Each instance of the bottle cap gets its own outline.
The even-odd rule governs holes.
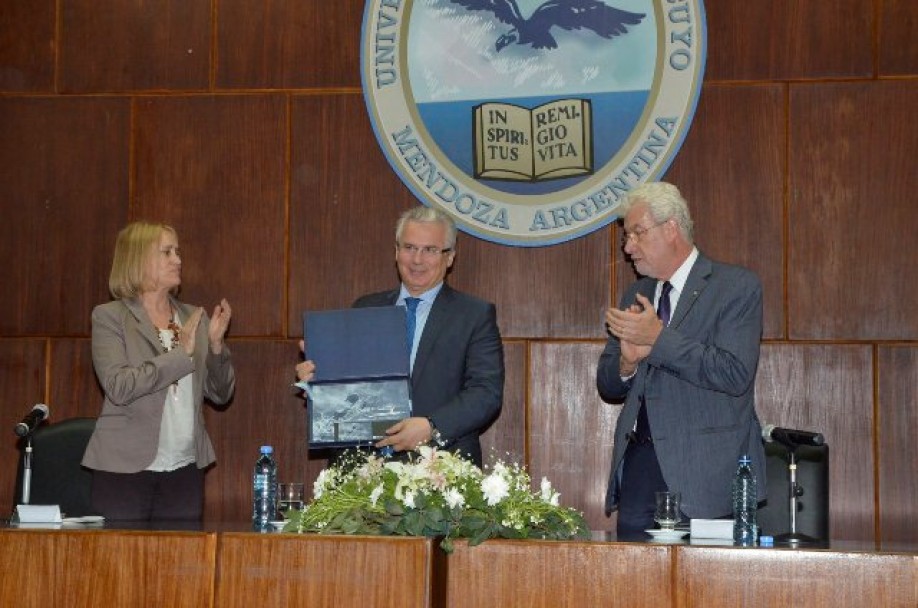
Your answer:
[[[745,454],[739,458],[739,463],[742,464],[750,464],[751,460],[749,456]]]
[[[772,546],[774,542],[774,538],[772,536],[764,535],[760,537],[760,545],[763,546]]]
[[[269,445],[264,445],[266,446],[261,446],[260,451],[260,453],[265,454],[269,454],[273,453],[273,447]]]

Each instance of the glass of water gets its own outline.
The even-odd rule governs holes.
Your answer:
[[[678,492],[656,492],[656,509],[654,515],[655,522],[659,525],[662,530],[673,530],[680,520],[681,494]]]
[[[304,508],[304,484],[301,482],[287,482],[279,484],[278,507],[281,516],[287,520],[287,512],[292,509],[301,510]]]

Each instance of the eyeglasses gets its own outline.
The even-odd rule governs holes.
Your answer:
[[[410,257],[414,257],[419,251],[423,258],[432,258],[444,254],[450,253],[453,248],[442,248],[434,246],[423,246],[423,247],[412,244],[401,244],[397,243],[397,248],[401,254],[402,253]]]
[[[668,219],[646,228],[640,227],[624,233],[623,238],[623,243],[627,244],[629,242],[637,242],[641,241],[642,237],[653,229],[662,225],[669,221]]]

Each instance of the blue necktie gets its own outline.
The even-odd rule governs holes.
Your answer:
[[[407,314],[406,322],[407,330],[407,344],[409,356],[410,357],[413,345],[417,317],[416,315],[416,311],[421,299],[412,297],[405,298],[405,303]]]

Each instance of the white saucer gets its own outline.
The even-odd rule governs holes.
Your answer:
[[[678,530],[680,529],[672,530],[652,529],[648,529],[644,531],[653,537],[653,540],[662,541],[674,541],[679,540],[689,534],[689,530]]]

